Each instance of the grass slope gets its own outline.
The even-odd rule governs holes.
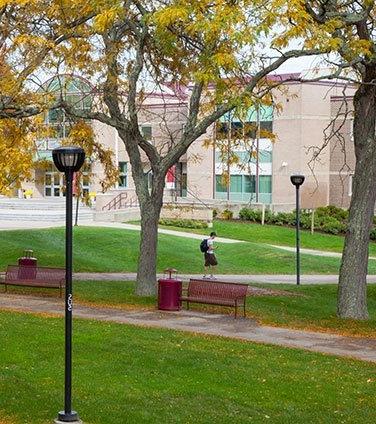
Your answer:
[[[258,243],[262,243],[294,247],[296,242],[296,235],[295,228],[269,225],[264,225],[243,221],[227,221],[215,220],[213,224],[213,229],[199,230],[195,230],[176,227],[163,227],[179,231],[194,232],[200,234],[206,234],[212,231],[216,231],[219,236]],[[342,252],[343,247],[344,237],[316,232],[313,234],[306,230],[300,230],[301,247],[318,250],[338,252]],[[369,247],[371,256],[376,256],[376,242],[370,242]]]
[[[139,247],[139,232],[135,231],[109,228],[77,227],[74,230],[74,267],[76,272],[132,272],[136,271],[137,260]],[[288,252],[251,242],[238,244],[219,244],[218,255],[219,263],[218,272],[226,274],[295,274],[295,253]],[[0,269],[4,270],[7,264],[14,264],[25,248],[33,249],[40,265],[59,266],[64,266],[64,229],[59,227],[54,229],[45,229],[1,232],[2,248],[0,252]],[[201,273],[203,260],[198,240],[160,234],[159,238],[158,253],[158,269],[161,273],[167,267],[174,267],[181,273]],[[301,255],[301,272],[308,274],[336,274],[339,268],[340,258],[328,258],[309,255]],[[370,273],[376,273],[376,261],[370,261]]]
[[[201,337],[167,330],[149,329],[92,321],[75,320],[73,347],[73,405],[86,424],[195,423],[271,423],[275,424],[326,423],[373,424],[376,420],[375,379],[376,366],[372,364],[326,356],[314,353],[255,344],[212,337]],[[45,424],[51,422],[63,405],[63,319],[47,318],[21,314],[0,313],[0,337],[2,341],[0,352],[0,419],[9,424]]]

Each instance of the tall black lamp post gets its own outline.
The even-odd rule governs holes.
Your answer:
[[[299,233],[300,225],[300,216],[299,193],[299,189],[305,180],[305,176],[301,174],[294,174],[290,176],[291,183],[295,186],[296,190],[296,279],[297,277],[296,284],[300,286],[300,237]]]
[[[56,423],[64,422],[75,423],[80,423],[77,412],[72,411],[71,402],[72,351],[72,308],[73,304],[72,289],[72,189],[73,173],[78,171],[84,163],[85,157],[84,149],[74,146],[55,148],[52,153],[54,164],[59,171],[65,173],[66,185],[66,277],[65,300],[65,396],[64,411],[59,412]]]

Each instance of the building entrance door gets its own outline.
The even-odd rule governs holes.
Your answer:
[[[65,195],[65,190],[63,189],[64,185],[64,175],[58,172],[51,171],[45,173],[45,196],[48,197],[61,197]]]

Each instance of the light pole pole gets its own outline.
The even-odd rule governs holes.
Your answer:
[[[85,157],[85,153],[83,149],[75,146],[65,146],[54,149],[52,153],[54,164],[59,171],[65,173],[66,185],[66,274],[65,297],[65,394],[64,411],[59,412],[55,423],[81,423],[77,412],[72,411],[71,403],[72,359],[72,308],[73,304],[72,287],[72,189],[73,173],[78,171],[84,163]]]
[[[300,226],[300,216],[299,193],[299,189],[305,180],[305,176],[301,174],[294,174],[290,176],[291,183],[295,186],[296,190],[296,279],[297,277],[296,284],[300,286],[300,236],[299,232]]]

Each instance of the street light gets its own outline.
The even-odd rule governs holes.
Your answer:
[[[305,180],[305,176],[301,174],[294,174],[290,176],[291,183],[295,186],[296,190],[296,278],[297,276],[296,284],[300,286],[300,240],[299,235],[300,221],[300,217],[299,194],[299,189]]]
[[[84,163],[85,157],[85,153],[83,149],[75,146],[65,146],[54,149],[52,153],[53,160],[56,167],[59,171],[65,173],[66,185],[66,275],[65,298],[65,396],[64,411],[59,412],[55,423],[81,423],[78,416],[77,412],[72,411],[71,404],[72,345],[72,308],[73,304],[72,289],[72,187],[73,173],[78,171]]]

